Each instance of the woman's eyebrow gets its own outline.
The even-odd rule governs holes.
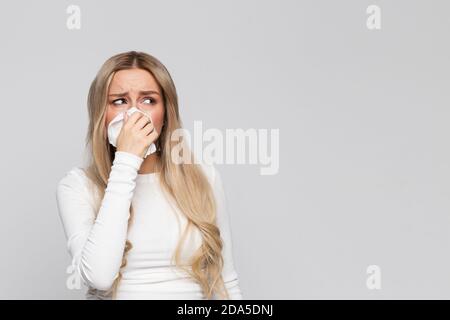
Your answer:
[[[144,90],[146,91],[142,91],[138,92],[142,95],[144,95],[155,94],[160,95],[159,92],[152,90]],[[123,92],[125,93],[112,93],[108,95],[110,96],[124,96],[128,95],[128,92]]]

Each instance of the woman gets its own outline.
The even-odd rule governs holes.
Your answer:
[[[221,178],[215,167],[204,163],[198,165],[184,143],[182,152],[188,152],[190,161],[177,164],[172,159],[172,151],[181,141],[171,141],[171,134],[181,127],[175,86],[166,68],[154,57],[145,53],[133,51],[114,55],[104,63],[90,87],[88,98],[89,124],[86,140],[90,162],[84,167],[74,167],[59,181],[56,194],[59,213],[64,229],[73,266],[88,287],[87,299],[242,299],[237,276],[233,263],[231,233]],[[111,121],[123,112],[123,124],[114,147],[108,140],[108,127]],[[152,143],[156,148],[156,152],[146,155]],[[133,107],[142,112],[127,113]]]

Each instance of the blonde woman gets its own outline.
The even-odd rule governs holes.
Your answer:
[[[176,89],[169,73],[162,63],[147,53],[131,51],[113,56],[104,63],[92,83],[88,95],[89,124],[86,141],[89,159],[84,167],[74,167],[59,181],[56,193],[57,203],[74,269],[88,287],[87,299],[243,299],[233,261],[230,224],[221,177],[215,167],[206,163],[196,164],[193,157],[184,144],[183,153],[187,152],[191,161],[178,164],[172,160],[172,151],[181,142],[170,138],[174,130],[181,128]],[[108,140],[108,125],[121,112],[125,118],[114,147]],[[152,143],[156,148],[156,152],[146,155]],[[131,108],[136,108],[142,112],[127,113]]]

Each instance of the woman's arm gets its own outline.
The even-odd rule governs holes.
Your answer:
[[[68,249],[73,259],[72,263],[83,279],[88,285],[99,290],[106,290],[110,289],[117,275],[121,265],[126,240],[131,201],[136,184],[136,178],[143,159],[131,153],[116,150],[115,156],[105,191],[97,217],[95,219],[95,211],[88,199],[90,195],[83,177],[75,170],[71,170],[66,176],[61,179],[57,186],[56,196],[59,213],[66,235]]]
[[[232,234],[230,226],[230,219],[227,208],[227,203],[222,181],[219,171],[212,165],[213,173],[213,187],[216,199],[217,207],[217,222],[223,241],[223,247],[222,252],[224,261],[224,265],[222,275],[227,289],[230,296],[230,299],[235,300],[243,299],[239,284],[238,276],[234,266],[232,246]]]

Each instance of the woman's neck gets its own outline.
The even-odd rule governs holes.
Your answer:
[[[157,152],[156,152],[147,156],[142,163],[140,168],[138,172],[140,174],[145,174],[154,173],[157,169],[157,161],[158,163],[160,157],[159,156]]]

